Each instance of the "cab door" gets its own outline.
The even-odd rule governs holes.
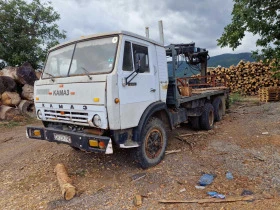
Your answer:
[[[123,62],[120,62],[118,74],[119,91],[120,103],[120,111],[121,129],[131,128],[137,126],[142,115],[145,110],[148,106],[154,102],[159,100],[159,93],[158,76],[156,54],[155,45],[151,43],[141,40],[135,38],[123,36],[122,47],[120,59]]]

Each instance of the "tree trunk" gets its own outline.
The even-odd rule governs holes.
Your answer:
[[[22,93],[21,95],[23,99],[32,100],[34,100],[34,87],[30,85],[26,84],[25,84],[22,89]]]
[[[20,115],[20,113],[18,109],[11,107],[3,105],[1,105],[0,108],[0,119],[3,120],[12,120],[15,116]]]
[[[19,105],[18,107],[21,113],[25,115],[27,115],[31,117],[36,117],[35,108],[34,103],[31,101],[26,100],[22,100]]]
[[[69,177],[66,170],[65,166],[62,164],[57,164],[55,168],[55,171],[57,175],[57,178],[59,182],[60,187],[62,191],[62,194],[65,200],[70,200],[75,196],[76,192],[75,188],[72,184],[71,185],[72,181]]]
[[[20,103],[21,99],[18,93],[16,92],[9,92],[7,91],[3,93],[2,96],[1,100],[3,105],[12,106],[16,106]]]

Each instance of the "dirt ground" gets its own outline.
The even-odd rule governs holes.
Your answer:
[[[280,102],[260,104],[255,98],[249,98],[234,104],[221,122],[216,123],[213,131],[198,133],[183,125],[169,134],[168,151],[181,149],[180,152],[166,155],[163,161],[157,166],[144,171],[132,160],[133,152],[126,150],[116,150],[113,155],[89,153],[74,150],[66,145],[26,139],[25,134],[25,126],[1,127],[0,146],[0,209],[139,209],[280,209]],[[157,202],[162,199],[170,199],[181,200],[209,198],[207,191],[216,191],[228,197],[240,196],[244,189],[253,192],[254,200],[223,203],[215,203],[165,204]],[[63,201],[54,170],[57,163],[64,163],[78,191],[77,197],[69,201]],[[210,173],[216,175],[213,183],[204,189],[196,189],[195,187],[203,173]],[[134,195],[143,195],[143,205],[136,208],[133,203]],[[145,177],[132,181],[132,175],[144,173]],[[228,170],[233,174],[234,180],[227,180],[225,175]],[[181,136],[182,141],[178,140],[176,136],[195,133],[191,136]],[[38,121],[35,125],[41,125]]]

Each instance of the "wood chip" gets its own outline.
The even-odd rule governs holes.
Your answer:
[[[191,133],[178,135],[181,137],[189,136],[198,135],[206,135],[209,133],[207,132],[199,132],[195,133]]]
[[[136,174],[132,176],[131,175],[131,180],[132,182],[135,181],[139,180],[145,177],[146,175],[146,173],[139,173],[137,174]]]
[[[191,150],[193,149],[193,145],[196,143],[190,141],[186,139],[181,138],[177,136],[174,138],[176,138],[181,141],[185,142],[189,145]]]
[[[166,155],[170,154],[177,153],[181,152],[181,149],[177,149],[179,150],[174,150],[166,151],[165,153]]]
[[[135,195],[133,202],[135,206],[141,206],[142,204],[142,196],[140,195]]]

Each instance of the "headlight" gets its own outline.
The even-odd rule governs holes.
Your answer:
[[[37,117],[40,119],[42,119],[43,116],[41,110],[38,110],[37,113]]]
[[[101,119],[99,115],[97,113],[95,116],[94,114],[93,120],[93,124],[98,127],[102,126],[101,125]]]

